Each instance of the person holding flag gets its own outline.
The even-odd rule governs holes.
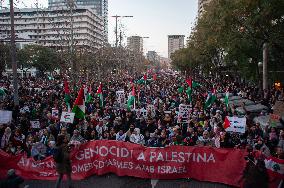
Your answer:
[[[132,91],[129,95],[127,103],[127,107],[129,111],[130,110],[132,105],[133,105],[134,110],[135,108],[135,88],[133,84],[132,89]]]
[[[65,96],[64,100],[66,105],[67,105],[68,112],[72,111],[71,110],[71,104],[70,106],[71,102],[71,99],[70,94],[69,85],[67,80],[64,80],[64,92]]]
[[[103,107],[104,106],[103,93],[102,87],[102,83],[101,82],[98,88],[97,93],[97,94],[99,98],[99,103],[100,107]]]
[[[83,85],[79,91],[77,98],[75,101],[74,106],[72,110],[73,113],[75,113],[75,117],[79,119],[84,119],[85,117],[85,109],[84,94],[84,88]]]

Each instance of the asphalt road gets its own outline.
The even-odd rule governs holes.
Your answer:
[[[146,179],[142,179],[130,177],[119,177],[113,174],[110,174],[102,176],[93,176],[87,179],[79,181],[73,181],[74,188],[152,188],[151,181],[152,180]],[[204,182],[200,182],[192,180],[186,179],[181,179],[179,180],[166,180],[152,181],[154,185],[156,182],[155,188],[212,188],[229,188],[231,187],[221,184],[217,184]],[[55,181],[43,181],[34,180],[30,181],[26,181],[21,187],[22,188],[26,185],[30,188],[54,188],[55,184]],[[61,188],[68,188],[66,183],[64,180]]]

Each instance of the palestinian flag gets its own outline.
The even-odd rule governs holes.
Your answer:
[[[129,95],[127,103],[127,107],[130,111],[132,104],[135,110],[135,89],[133,84],[132,89],[132,91]]]
[[[100,102],[98,103],[100,103],[100,107],[103,107],[104,106],[103,95],[102,85],[101,82],[97,91],[97,94],[99,98]]]
[[[187,97],[188,95],[188,99],[191,103],[192,99],[192,95],[191,97],[192,91],[191,87],[188,87],[186,91]]]
[[[211,94],[210,91],[207,96],[207,97],[204,107],[206,109],[212,105],[215,101],[217,99],[216,95],[216,91],[214,88]]]
[[[178,89],[178,93],[183,93],[184,89],[183,85],[182,87],[181,85]]]
[[[193,81],[191,77],[187,79],[186,78],[186,83],[187,83],[189,87],[194,88],[203,86],[199,83],[194,81]]]
[[[86,101],[87,104],[91,103],[93,100],[91,93],[92,90],[91,85],[90,85],[87,92]]]
[[[71,104],[71,100],[69,86],[67,80],[64,80],[64,92],[65,96],[64,100],[68,108],[68,112],[70,112],[71,106],[70,102]]]
[[[74,106],[72,110],[73,113],[75,113],[75,117],[79,119],[84,119],[85,115],[85,109],[84,94],[84,88],[83,85],[79,91],[77,98],[75,101]]]
[[[225,102],[226,108],[230,107],[229,106],[229,93],[230,92],[226,91],[224,102]]]
[[[186,81],[186,82],[191,89],[192,87],[192,79],[190,78],[189,77]]]
[[[270,177],[276,177],[274,178],[284,179],[284,161],[283,159],[279,159],[274,157],[270,157],[266,159],[265,160],[265,165],[267,170]]]

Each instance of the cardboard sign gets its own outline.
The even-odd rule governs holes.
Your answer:
[[[224,130],[226,130],[226,131],[230,132],[245,133],[246,127],[246,118],[242,118],[236,117],[235,116],[231,117],[227,116],[227,118],[230,122],[230,126]]]
[[[33,121],[30,121],[31,127],[35,129],[39,129],[40,127],[40,122],[37,120]]]
[[[179,107],[178,117],[178,121],[176,122],[181,123],[189,123],[189,117],[191,108],[190,105],[188,105],[180,104]]]
[[[8,111],[0,110],[0,124],[6,124],[11,123],[12,119],[12,111]]]
[[[122,89],[121,91],[116,91],[116,95],[117,101],[120,107],[125,107],[126,102],[125,93]]]
[[[59,119],[59,110],[58,110],[54,108],[52,110],[52,117],[57,119],[58,117]]]
[[[71,123],[73,123],[74,119],[75,113],[66,112],[62,112],[60,122]]]

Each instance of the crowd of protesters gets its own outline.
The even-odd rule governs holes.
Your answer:
[[[13,111],[13,118],[10,124],[0,124],[0,136],[1,150],[13,155],[26,154],[38,161],[54,154],[56,142],[58,135],[65,135],[68,144],[77,145],[94,140],[113,140],[136,143],[149,147],[166,147],[171,145],[194,146],[208,146],[220,148],[245,148],[251,151],[259,151],[267,157],[271,155],[284,159],[284,128],[276,128],[269,125],[263,127],[258,123],[254,123],[247,112],[247,129],[245,134],[226,132],[224,128],[224,120],[226,116],[238,115],[234,106],[228,109],[219,97],[209,108],[203,108],[208,93],[214,89],[219,93],[224,93],[228,90],[233,96],[240,95],[245,98],[264,104],[269,107],[269,111],[264,113],[271,113],[275,102],[283,98],[283,91],[273,88],[261,93],[256,86],[233,81],[230,77],[206,78],[196,76],[191,78],[196,82],[200,83],[200,87],[194,88],[190,97],[185,91],[188,85],[185,81],[186,77],[172,72],[154,73],[158,76],[147,83],[137,84],[138,77],[133,79],[129,76],[110,76],[107,82],[102,82],[104,105],[101,105],[96,93],[99,83],[92,81],[80,80],[74,88],[70,82],[71,96],[71,104],[76,99],[79,88],[83,85],[87,87],[91,86],[92,101],[86,104],[86,114],[84,119],[76,119],[73,124],[62,123],[51,115],[52,109],[59,109],[59,114],[63,111],[68,111],[64,98],[63,78],[59,77],[54,79],[36,78],[31,77],[20,80],[19,88],[20,104],[17,108],[13,104],[13,94],[12,85],[8,78],[3,78],[0,83],[0,87],[5,88],[6,93],[1,102],[0,109]],[[124,90],[127,98],[128,93],[131,92],[133,83],[135,85],[136,95],[135,109],[124,107],[117,103],[116,91]],[[192,110],[188,123],[177,123],[177,112],[180,104],[192,104]],[[137,109],[147,109],[147,105],[153,105],[155,110],[149,110],[146,117],[138,114]],[[40,121],[40,127],[32,127],[30,121]],[[149,73],[148,79],[152,78],[153,74]],[[182,87],[184,91],[178,91]]]

